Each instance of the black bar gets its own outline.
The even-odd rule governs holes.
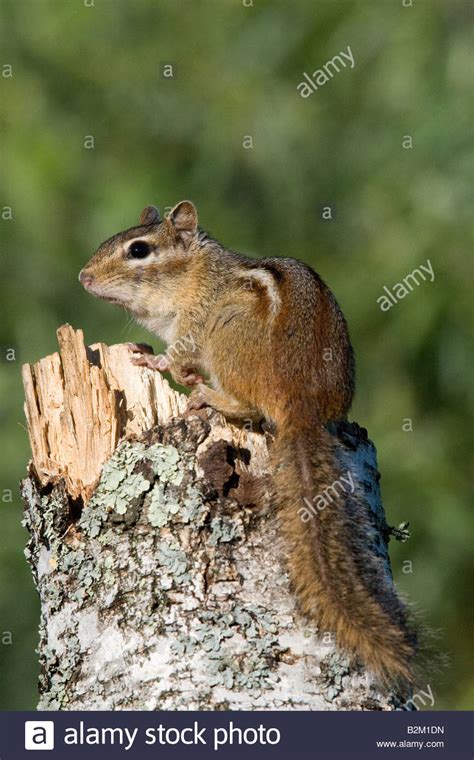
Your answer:
[[[429,757],[462,760],[473,758],[472,725],[472,712],[158,712],[52,712],[0,712],[0,760],[38,757],[25,748],[26,733],[35,746],[39,745],[48,760],[64,760],[82,758],[160,758],[180,760],[184,758],[222,758],[229,760],[236,758],[271,758],[288,760],[294,757],[333,760],[348,758],[362,760]],[[43,743],[48,738],[48,730],[38,725],[45,721],[53,722],[54,749],[46,750]],[[377,742],[403,742],[396,747],[378,746]],[[407,745],[406,742],[423,742],[423,746]]]

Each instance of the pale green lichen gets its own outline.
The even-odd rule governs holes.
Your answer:
[[[153,487],[148,504],[148,517],[151,524],[155,527],[162,527],[170,522],[177,515],[179,522],[189,523],[191,521],[198,525],[202,525],[207,514],[208,509],[199,490],[189,483],[184,492],[181,488],[178,498],[173,487],[182,484],[186,463],[177,456],[177,450],[170,446],[166,447],[157,444],[152,457],[152,465],[160,481]]]
[[[42,526],[42,533],[49,546],[52,556],[58,554],[63,544],[57,530],[57,517],[63,512],[65,507],[63,494],[54,491],[46,496],[41,496],[40,501],[40,510]],[[30,530],[26,514],[22,524]]]
[[[172,638],[171,645],[171,649],[180,655],[191,654],[195,651],[197,646],[197,642],[190,637],[189,635],[181,633]]]
[[[66,574],[69,579],[74,582],[75,590],[72,592],[68,592],[68,596],[74,601],[81,603],[93,592],[94,584],[102,579],[102,567],[95,557],[85,553],[84,549],[72,550],[66,546],[58,563],[58,571]],[[50,589],[55,588],[51,584]]]
[[[164,573],[161,578],[161,584],[164,589],[168,589],[175,585],[179,586],[183,583],[187,583],[190,579],[189,573],[187,573],[188,565],[186,555],[180,548],[177,540],[161,541],[158,545],[156,554],[158,562],[163,569]]]
[[[50,647],[46,644],[42,647],[42,658],[43,666],[48,675],[47,690],[42,696],[38,708],[45,710],[57,710],[65,708],[69,700],[66,689],[70,688],[72,679],[79,666],[81,661],[80,644],[78,637],[73,633],[68,636],[67,649],[59,660],[55,650]],[[40,683],[42,679],[40,676]]]
[[[326,701],[331,702],[341,694],[344,690],[343,683],[343,678],[350,673],[350,667],[348,659],[341,652],[333,652],[327,656],[321,664],[322,678],[321,694]]]
[[[99,535],[103,525],[107,518],[107,510],[105,504],[101,503],[101,495],[94,495],[88,504],[86,509],[83,510],[78,524],[80,529],[91,538],[95,538]]]
[[[221,685],[227,688],[242,688],[256,692],[267,684],[278,661],[281,652],[276,634],[279,628],[277,619],[258,605],[243,606],[235,604],[229,612],[223,614],[220,610],[207,610],[199,613],[200,622],[194,625],[192,631],[188,634],[179,633],[172,647],[182,656],[193,653],[197,649],[205,654],[205,664],[209,686]],[[262,628],[267,632],[262,637]]]
[[[91,537],[98,536],[109,511],[125,516],[129,505],[135,500],[151,489],[151,483],[140,471],[136,471],[137,465],[147,462],[151,467],[151,471],[159,482],[153,488],[148,504],[148,516],[153,527],[162,527],[169,521],[169,517],[179,512],[179,503],[169,490],[169,486],[179,486],[184,478],[182,462],[178,451],[174,446],[157,443],[146,449],[144,444],[123,442],[104,466],[100,481],[88,505],[81,518],[80,525]]]
[[[204,501],[202,494],[198,489],[191,485],[188,485],[183,500],[183,506],[181,515],[183,522],[190,522],[200,527],[203,523],[208,512],[208,508]]]
[[[180,485],[183,478],[183,473],[180,466],[181,462],[179,452],[174,446],[157,443],[151,446],[146,452],[145,458],[150,462],[154,473],[160,480],[175,485]]]
[[[238,537],[240,532],[235,520],[227,516],[216,516],[211,522],[211,535],[209,541],[211,545],[215,545],[220,542],[226,543],[231,541]]]
[[[184,476],[181,458],[176,448],[169,445],[155,444],[146,451],[146,458],[151,465],[154,475],[160,480],[154,487],[148,505],[148,517],[152,526],[159,528],[167,524],[172,516],[176,515],[180,509],[180,503],[168,486],[177,486],[181,484]]]
[[[150,489],[150,483],[141,472],[134,472],[138,463],[143,461],[146,450],[144,444],[124,442],[116,450],[107,462],[103,465],[100,481],[86,508],[81,515],[80,526],[91,538],[98,535],[109,512],[114,512],[120,515],[125,515],[130,504],[134,500]]]
[[[165,490],[165,486],[160,483],[154,486],[148,506],[148,514],[151,525],[158,528],[167,524],[171,516],[177,514],[180,509],[180,504],[178,500]]]

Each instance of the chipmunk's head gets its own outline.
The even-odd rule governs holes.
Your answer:
[[[124,306],[140,318],[145,319],[157,313],[157,309],[165,313],[176,300],[179,289],[179,280],[183,278],[192,258],[192,254],[189,250],[198,230],[196,209],[190,201],[182,201],[174,207],[168,216],[162,221],[158,209],[153,206],[146,207],[141,214],[139,226],[133,227],[115,235],[102,244],[79,275],[79,280],[86,290],[97,297]]]

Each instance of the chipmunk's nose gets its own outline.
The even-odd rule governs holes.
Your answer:
[[[94,276],[88,273],[87,272],[86,270],[82,270],[79,275],[79,280],[81,283],[85,288],[89,288],[93,284],[94,280]]]

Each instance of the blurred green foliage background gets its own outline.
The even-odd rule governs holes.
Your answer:
[[[351,327],[358,363],[358,393],[352,417],[367,428],[378,449],[385,507],[389,523],[411,522],[412,539],[391,549],[395,577],[403,592],[425,612],[428,625],[440,631],[439,647],[451,657],[446,670],[429,678],[438,708],[473,708],[474,682],[469,667],[468,609],[470,542],[467,478],[470,296],[468,251],[473,247],[468,202],[472,170],[467,149],[472,125],[470,3],[452,0],[362,0],[298,0],[202,0],[1,0],[2,66],[0,73],[2,136],[1,176],[2,240],[0,291],[2,300],[0,377],[2,438],[0,462],[1,530],[0,553],[1,590],[0,633],[12,632],[1,641],[0,708],[27,709],[36,705],[38,601],[22,551],[25,542],[18,486],[30,454],[22,408],[21,366],[56,350],[55,329],[65,321],[84,329],[87,341],[153,340],[121,311],[88,295],[78,284],[77,273],[101,241],[137,221],[142,207],[151,202],[165,208],[186,197],[197,203],[202,225],[228,246],[256,256],[290,255],[309,262],[333,288]],[[304,71],[311,73],[349,45],[356,61],[305,100],[296,89]],[[436,274],[384,314],[375,299],[429,258]],[[324,206],[332,207],[332,220],[322,218]],[[164,77],[165,65],[173,66],[173,78]],[[9,347],[16,350],[16,361],[6,359]],[[405,136],[412,136],[412,148],[402,146]]]

